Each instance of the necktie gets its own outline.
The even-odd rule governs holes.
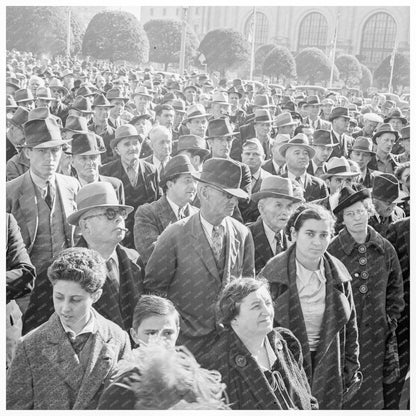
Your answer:
[[[275,237],[276,242],[275,251],[274,255],[279,254],[282,250],[282,244],[281,233],[280,231],[276,233],[274,239]]]
[[[77,355],[81,352],[89,338],[91,334],[92,333],[84,333],[75,337],[74,338],[72,333],[68,332],[67,334],[73,348]]]
[[[224,229],[222,225],[220,224],[221,225],[214,226],[212,232],[212,247],[216,261],[220,265],[223,246]]]
[[[128,176],[131,184],[133,185],[131,186],[136,186],[137,182],[137,176],[134,164],[133,162],[132,164],[128,166],[127,171]]]
[[[118,292],[119,290],[119,275],[117,269],[117,267],[113,258],[111,258],[107,260],[106,264],[108,273],[107,274],[110,280],[117,290]]]
[[[300,177],[296,177],[295,180],[297,182],[303,187],[303,185]]]
[[[253,190],[257,181],[257,180],[254,175],[253,177],[252,175],[251,180],[251,190]]]
[[[162,161],[160,165],[159,178],[161,178],[164,173],[165,167],[163,162]]]
[[[55,192],[52,184],[49,180],[47,183],[47,188],[45,197],[45,201],[49,208],[52,210],[53,204],[54,202]]]

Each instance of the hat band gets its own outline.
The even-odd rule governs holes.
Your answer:
[[[272,121],[269,116],[265,115],[263,116],[261,116],[255,117],[254,121],[257,122],[272,122]]]
[[[327,170],[327,175],[333,175],[339,173],[351,173],[346,166],[339,166]]]
[[[84,210],[85,209],[97,207],[101,205],[110,205],[119,206],[120,204],[118,200],[109,200],[107,195],[98,195],[94,194],[88,196],[84,199],[82,201],[78,201],[78,211]]]
[[[217,186],[224,189],[237,189],[240,187],[241,181],[241,174],[238,181],[239,182],[231,180],[234,178],[228,176],[228,177],[223,176],[221,179],[224,179],[223,183],[220,183],[218,179],[218,172],[202,172],[200,178],[201,181],[206,182],[215,186]]]
[[[200,116],[207,116],[199,111],[195,111],[197,112],[190,113],[187,117],[188,118]]]

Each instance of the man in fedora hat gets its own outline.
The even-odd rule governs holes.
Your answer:
[[[62,150],[62,146],[66,143],[62,139],[59,126],[55,119],[49,117],[45,119],[35,119],[29,120],[23,125],[25,137],[24,151],[30,162],[30,168],[26,173],[6,183],[6,210],[14,215],[19,226],[26,248],[37,271],[37,278],[24,319],[23,334],[46,321],[53,312],[52,302],[46,303],[44,299],[51,296],[51,289],[46,275],[46,271],[53,257],[62,250],[73,245],[74,228],[66,223],[66,217],[73,212],[75,204],[75,196],[79,189],[79,183],[73,178],[56,173]]]
[[[332,99],[328,98],[325,98],[321,103],[321,107],[320,118],[325,121],[329,121],[329,118],[332,111],[335,105],[335,103]]]
[[[69,107],[68,116],[74,115],[72,116],[85,117],[89,123],[90,119],[91,121],[91,117],[94,112],[91,106],[91,102],[86,98],[82,96],[77,96]]]
[[[386,123],[390,123],[393,129],[396,131],[400,132],[400,131],[404,126],[408,124],[407,120],[403,115],[400,109],[398,108],[399,109],[395,109],[389,113],[388,117],[385,118],[383,122]]]
[[[132,95],[133,100],[135,105],[135,109],[132,115],[138,115],[149,114],[153,119],[155,115],[154,112],[151,108],[151,104],[153,97],[145,86],[139,85],[136,89]]]
[[[66,97],[69,93],[68,89],[62,85],[61,81],[55,78],[53,78],[49,84],[49,87],[51,91],[52,96],[56,99],[51,105],[50,109],[52,114],[56,115],[56,116],[60,117],[63,123],[64,124],[68,115],[69,107],[64,101]]]
[[[7,161],[6,166],[6,180],[9,181],[25,173],[29,168],[29,160],[23,150],[22,152],[22,145],[24,144],[25,140],[23,125],[28,121],[29,111],[23,107],[18,107],[12,118],[9,121],[9,128],[6,134],[6,139],[14,149],[18,152]]]
[[[215,91],[212,97],[210,110],[211,116],[210,114],[209,120],[220,118],[224,117],[229,116],[229,112],[231,105],[228,100],[227,93],[222,91]]]
[[[272,157],[272,150],[271,152],[272,144],[272,140],[271,136],[273,119],[269,111],[264,109],[259,109],[254,112],[254,119],[253,121],[254,125],[255,137],[259,140],[262,145],[264,151],[265,159],[266,161]]]
[[[357,181],[367,188],[373,188],[374,175],[368,167],[370,162],[375,155],[375,153],[373,150],[373,143],[371,139],[366,137],[357,137],[355,140],[349,156],[351,160],[357,163],[360,169],[360,175]]]
[[[117,128],[124,124],[128,123],[121,117],[125,110],[125,106],[129,99],[123,95],[121,89],[114,87],[107,91],[106,97],[113,106],[111,109],[110,107],[108,123],[112,128]]]
[[[227,90],[228,97],[228,101],[231,105],[229,111],[230,120],[237,128],[241,126],[247,115],[245,111],[242,109],[240,101],[242,97],[242,93],[234,86]]]
[[[213,158],[205,162],[200,177],[194,176],[198,181],[197,191],[201,206],[200,212],[170,225],[160,236],[146,267],[144,291],[164,295],[174,303],[182,319],[178,343],[189,348],[197,360],[205,353],[209,351],[216,339],[215,303],[222,288],[233,279],[254,276],[254,246],[252,237],[247,227],[230,217],[233,212],[239,198],[247,198],[248,194],[240,188],[241,178],[241,168],[234,160]]]
[[[315,154],[311,160],[308,166],[307,172],[312,175],[318,177],[322,177],[323,174],[326,173],[327,167],[327,163],[336,144],[332,141],[331,132],[327,130],[317,129],[313,134],[312,147],[315,151]]]
[[[34,98],[31,90],[27,88],[25,88],[17,90],[14,97],[17,104],[25,108],[29,111],[34,108]]]
[[[265,158],[263,147],[259,140],[255,138],[244,141],[243,145],[242,158],[242,162],[249,166],[251,174],[251,194],[258,191],[260,189],[263,179],[272,175],[261,167]],[[259,215],[259,212],[257,208],[257,204],[250,200],[247,206],[244,206],[241,213],[244,223],[256,221]]]
[[[396,205],[399,200],[399,184],[398,180],[394,175],[387,173],[383,173],[375,176],[372,194],[372,199],[376,213],[369,219],[369,224],[384,237],[386,236],[389,225],[394,222],[405,217],[405,213],[401,208]]]
[[[271,175],[263,180],[260,189],[253,193],[251,198],[253,203],[257,204],[260,215],[256,221],[247,225],[251,232],[253,237],[255,248],[255,269],[258,274],[270,258],[287,249],[288,245],[285,229],[287,222],[295,208],[295,204],[303,201],[293,195],[293,185],[289,179]]]
[[[101,137],[92,132],[85,132],[83,133],[77,133],[72,136],[71,149],[67,152],[72,155],[72,166],[75,170],[77,179],[82,187],[90,183],[101,182],[107,182],[111,184],[116,192],[117,198],[120,204],[124,204],[125,200],[123,184],[120,179],[99,174],[99,167],[101,164],[101,155],[107,151]]]
[[[204,161],[206,160],[210,153],[210,152],[207,148],[206,141],[201,137],[194,135],[190,134],[180,136],[178,140],[177,153],[179,155],[184,155],[188,156],[194,168],[197,172],[201,172]]]
[[[331,130],[331,123],[320,118],[319,114],[321,110],[321,103],[318,95],[311,95],[306,98],[306,101],[303,107],[307,113],[307,116],[303,123],[311,126],[315,130],[321,129],[324,130]]]
[[[197,92],[197,88],[193,85],[187,85],[189,86],[185,86],[183,90],[183,94],[185,97],[185,104],[187,107],[195,104],[196,100]]]
[[[398,165],[396,158],[398,156],[392,154],[393,147],[399,137],[399,132],[393,129],[391,125],[387,123],[388,124],[381,124],[373,136],[373,140],[377,146],[376,150],[376,154],[373,158],[370,166],[376,170],[381,172],[393,174],[395,169]]]
[[[294,121],[291,114],[287,112],[285,112],[278,115],[275,120],[274,126],[276,127],[277,133],[278,134],[289,134],[291,138],[292,137],[293,137],[295,129],[298,124],[298,122]]]
[[[308,202],[324,198],[328,196],[328,190],[323,180],[307,173],[307,168],[316,151],[310,146],[306,135],[300,133],[286,143],[282,145],[279,150],[281,155],[285,157],[287,168],[287,173],[283,174],[282,176],[295,181],[301,185],[304,190],[304,199]]]
[[[201,137],[205,137],[205,133],[207,128],[209,115],[202,104],[195,104],[197,105],[190,106],[187,110],[183,121],[183,125],[185,125],[189,131],[189,134],[195,135]]]
[[[94,305],[95,309],[106,318],[114,322],[127,332],[132,325],[133,312],[142,291],[142,284],[144,268],[138,253],[134,250],[123,247],[120,243],[124,238],[126,233],[125,220],[133,210],[132,206],[120,204],[113,187],[108,182],[96,182],[85,185],[76,195],[77,209],[68,218],[68,223],[79,228],[81,235],[76,247],[84,247],[97,251],[107,263],[107,277],[102,288],[103,292],[100,298]]]
[[[353,138],[347,135],[348,126],[350,118],[347,107],[335,107],[330,115],[329,120],[331,122],[332,126],[331,130],[332,140],[336,145],[333,149],[331,157],[342,157],[340,156],[348,157],[348,153],[352,146]]]
[[[38,87],[36,91],[35,107],[39,108],[40,107],[45,107],[50,108],[52,103],[53,102],[57,100],[52,96],[51,91],[48,87]]]
[[[176,155],[167,164],[161,178],[160,185],[163,191],[163,196],[155,202],[138,207],[135,214],[134,235],[135,247],[140,254],[143,261],[146,264],[155,246],[159,236],[169,224],[173,223],[196,213],[199,210],[191,205],[196,195],[196,183],[192,175],[196,172],[189,159],[186,155]]]
[[[339,197],[339,191],[346,185],[350,186],[352,178],[357,177],[360,172],[353,172],[347,159],[343,157],[339,158],[333,156],[328,163],[326,172],[321,177],[325,182],[329,191],[329,195],[325,198],[314,201],[323,206],[331,212],[337,206]]]
[[[287,172],[286,163],[284,156],[280,152],[280,147],[285,144],[289,142],[290,138],[290,134],[277,134],[273,141],[272,148],[272,158],[268,160],[263,164],[262,168],[273,175],[283,176],[282,175]]]
[[[155,109],[155,125],[163,126],[172,131],[175,114],[175,111],[173,107],[169,104],[159,104]]]
[[[404,150],[403,153],[398,154],[396,157],[397,162],[400,163],[404,163],[410,161],[410,126],[406,126],[401,129],[400,134],[400,143]]]

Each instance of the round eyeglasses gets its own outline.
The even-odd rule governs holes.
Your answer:
[[[121,216],[124,219],[126,219],[128,215],[127,210],[123,208],[117,209],[111,208],[107,208],[104,213],[101,213],[89,216],[83,218],[84,220],[96,217],[99,217],[104,216],[110,221],[114,220],[117,216]]]

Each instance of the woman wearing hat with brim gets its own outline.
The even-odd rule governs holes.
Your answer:
[[[357,315],[359,334],[360,353],[359,358],[361,370],[363,374],[363,382],[361,387],[355,395],[343,408],[350,410],[360,410],[364,409],[373,410],[384,408],[383,389],[383,382],[391,383],[394,378],[394,358],[389,352],[395,340],[394,330],[401,312],[404,306],[402,280],[400,264],[394,247],[368,224],[368,220],[373,213],[373,208],[370,193],[368,189],[355,190],[349,186],[341,189],[338,206],[333,210],[337,218],[337,225],[342,228],[337,237],[333,239],[328,248],[329,252],[343,262],[352,277],[352,286]]]

